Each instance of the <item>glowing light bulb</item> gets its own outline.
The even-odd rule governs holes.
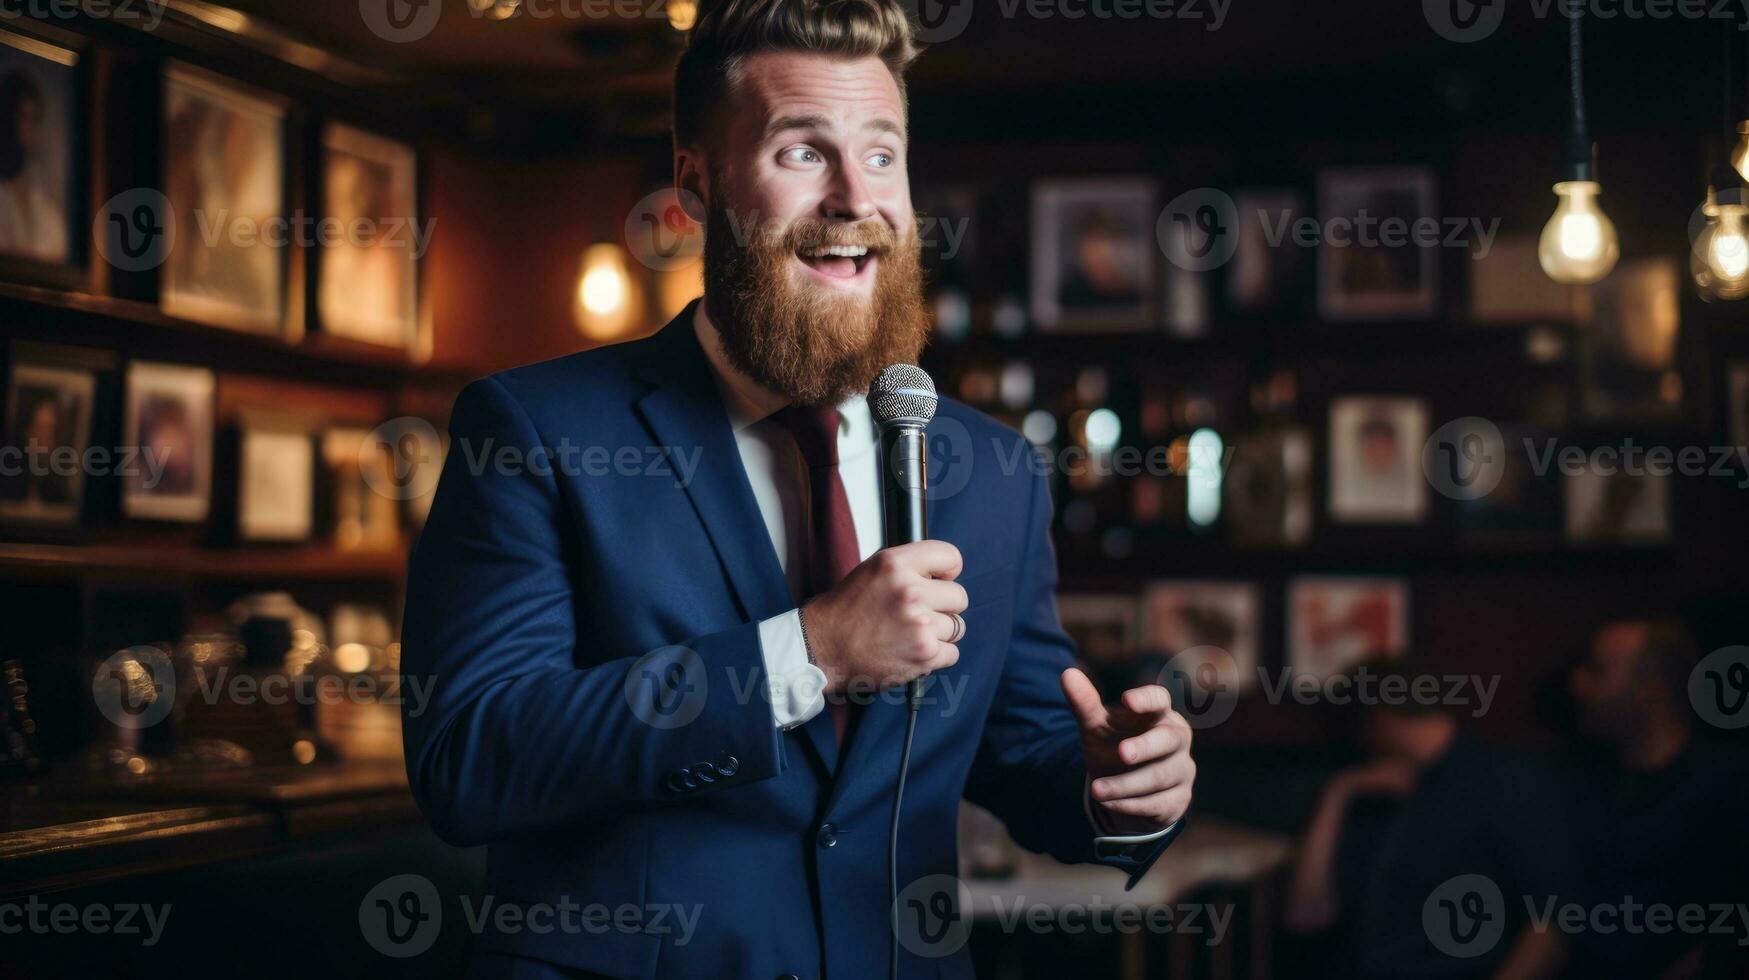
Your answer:
[[[581,291],[584,305],[592,313],[604,315],[614,313],[624,299],[625,285],[617,269],[605,265],[587,270],[584,276]]]
[[[1749,297],[1749,206],[1739,202],[1721,202],[1709,193],[1708,202],[1702,207],[1708,223],[1694,241],[1690,262],[1692,276],[1704,295],[1714,299],[1733,300]]]
[[[1116,413],[1106,408],[1100,408],[1092,411],[1086,418],[1083,432],[1086,445],[1091,452],[1104,453],[1113,451],[1117,445],[1121,434],[1121,422]]]
[[[1188,440],[1189,463],[1186,502],[1187,516],[1192,523],[1200,527],[1212,525],[1219,516],[1221,508],[1221,491],[1223,479],[1221,465],[1224,446],[1222,439],[1214,430],[1206,427],[1194,431]]]
[[[1567,284],[1590,284],[1602,279],[1614,266],[1619,256],[1619,244],[1613,224],[1599,207],[1597,201],[1600,185],[1594,181],[1562,181],[1552,187],[1559,198],[1558,206],[1541,234],[1538,251],[1539,262],[1547,275],[1556,282]]]
[[[1739,137],[1738,141],[1731,153],[1731,161],[1733,166],[1744,181],[1749,182],[1749,121],[1738,123],[1737,130]]]
[[[690,30],[696,21],[697,9],[697,0],[669,0],[667,7],[668,20],[673,29],[683,33]]]
[[[624,250],[613,244],[598,244],[589,247],[584,254],[576,289],[574,312],[577,325],[585,336],[601,341],[622,340],[642,314],[642,300],[635,290]]]

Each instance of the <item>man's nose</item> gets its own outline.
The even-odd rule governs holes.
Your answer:
[[[821,205],[825,218],[854,222],[873,217],[876,213],[874,202],[861,176],[854,167],[837,167],[832,175],[828,192]]]

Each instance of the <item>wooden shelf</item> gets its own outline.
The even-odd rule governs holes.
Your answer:
[[[1497,358],[1503,353],[1521,355],[1529,330],[1543,327],[1567,334],[1573,325],[1560,323],[1514,323],[1486,324],[1451,321],[1328,323],[1309,315],[1301,320],[1236,320],[1212,325],[1205,337],[1179,338],[1155,323],[1131,329],[1067,330],[1056,332],[1030,331],[1010,338],[980,331],[955,340],[936,338],[928,348],[927,357],[996,356],[1064,359],[1080,362],[1149,355],[1173,358],[1204,356],[1244,358],[1256,356],[1320,358],[1383,354],[1448,358]],[[1526,362],[1527,369],[1539,366]]]
[[[225,369],[296,375],[314,380],[382,386],[411,381],[449,382],[467,380],[456,373],[414,363],[400,351],[314,332],[294,343],[272,335],[228,329],[166,315],[151,303],[0,282],[0,335],[49,343],[62,343],[120,351],[131,356],[185,361]]]
[[[406,785],[403,765],[338,763],[293,770],[268,768],[185,773],[161,781],[120,777],[49,778],[15,785],[0,797],[0,813],[11,817],[0,828],[0,897],[46,892],[262,854],[334,833],[356,836],[397,831],[417,825],[421,817]]]
[[[229,548],[182,545],[159,547],[144,545],[25,543],[0,543],[0,573],[25,570],[34,576],[51,575],[82,577],[93,574],[127,574],[203,578],[378,581],[395,582],[404,577],[407,560],[406,548],[376,551],[345,551],[319,544],[282,546],[251,545]]]

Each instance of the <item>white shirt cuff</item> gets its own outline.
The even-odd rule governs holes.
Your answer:
[[[762,657],[770,684],[772,714],[777,728],[788,730],[804,724],[820,713],[826,706],[825,695],[826,677],[820,669],[809,661],[798,609],[759,622],[759,632]]]
[[[1095,846],[1111,846],[1118,847],[1149,843],[1157,840],[1172,831],[1182,819],[1157,831],[1139,835],[1117,835],[1095,836],[1094,840]],[[1090,792],[1091,776],[1084,781],[1084,811],[1090,824],[1096,831],[1101,828],[1101,824],[1094,816]]]

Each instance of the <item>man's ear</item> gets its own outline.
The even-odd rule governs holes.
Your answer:
[[[676,196],[689,219],[700,224],[704,223],[710,206],[709,197],[708,164],[702,152],[695,148],[677,148],[674,157],[674,185],[680,193]]]

